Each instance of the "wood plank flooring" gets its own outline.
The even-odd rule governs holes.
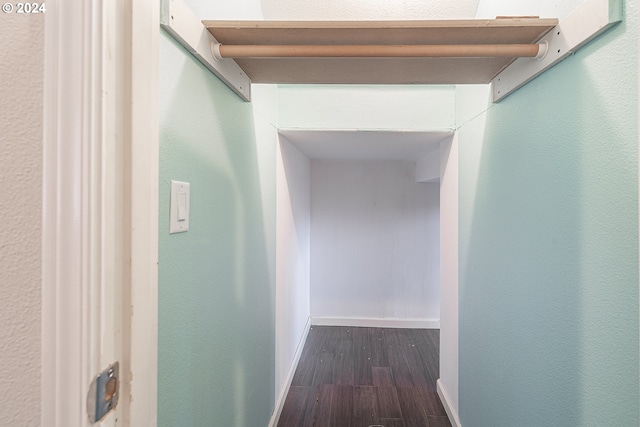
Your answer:
[[[436,390],[436,382],[439,370],[439,330],[313,326],[310,331],[280,417],[277,427],[451,427]]]

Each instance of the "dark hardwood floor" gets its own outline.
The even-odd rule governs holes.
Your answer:
[[[396,427],[440,427],[451,426],[436,391],[436,382],[439,370],[439,330],[395,329],[313,326],[310,331],[305,345],[278,423],[278,427],[366,427],[373,426]]]

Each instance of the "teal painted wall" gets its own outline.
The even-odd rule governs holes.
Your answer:
[[[638,426],[638,248],[637,1],[628,0],[624,22],[498,104],[464,124],[459,129],[460,188],[459,285],[460,333],[459,410],[463,427],[590,426]]]
[[[254,112],[253,105],[242,101],[163,31],[160,42],[160,182],[158,425],[166,427],[184,426],[263,427],[267,425],[274,406],[275,346],[275,149],[277,134],[274,126],[260,114]],[[185,233],[169,235],[169,192],[171,179],[191,182],[190,230]]]

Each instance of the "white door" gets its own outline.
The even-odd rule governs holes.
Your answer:
[[[157,92],[159,19],[158,3],[153,0],[48,0],[46,4],[43,219],[43,324],[42,425],[68,427],[93,425],[91,417],[107,412],[99,426],[156,426],[157,342],[157,204],[158,158]],[[117,361],[120,370],[96,381],[100,373]]]

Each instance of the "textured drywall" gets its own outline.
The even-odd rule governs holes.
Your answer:
[[[313,317],[354,318],[382,318],[439,320],[439,184],[415,183],[415,163],[404,161],[363,161],[311,160],[311,313]]]
[[[41,301],[42,127],[43,108],[44,20],[42,15],[23,15],[2,13],[0,17],[0,126],[0,179],[4,187],[0,201],[0,324],[0,365],[4,367],[0,380],[0,424],[10,426],[37,426],[40,422]]]
[[[158,426],[218,426],[241,427],[266,425],[274,409],[275,359],[275,271],[276,154],[277,134],[270,112],[277,111],[275,94],[267,86],[254,91],[255,103],[245,103],[163,31],[160,38],[160,125],[159,318]],[[185,233],[169,235],[169,189],[171,179],[190,182],[190,230]]]
[[[459,277],[460,345],[459,411],[463,427],[537,426],[638,426],[638,200],[637,1],[627,1],[625,21],[485,112],[465,123],[459,131],[460,181]],[[476,97],[470,96],[459,102],[473,102]]]
[[[277,280],[276,301],[276,378],[275,391],[277,397],[287,385],[286,379],[297,349],[305,332],[305,327],[310,315],[310,160],[292,144],[281,135],[277,153],[276,177],[277,183],[277,253],[276,276]]]
[[[265,19],[285,19],[296,20],[300,19],[319,20],[390,20],[441,19],[471,19],[475,16],[478,0],[458,0],[454,2],[446,0],[433,0],[429,1],[419,0],[390,1],[386,0],[351,0],[347,1],[335,0],[262,0],[262,8]]]

